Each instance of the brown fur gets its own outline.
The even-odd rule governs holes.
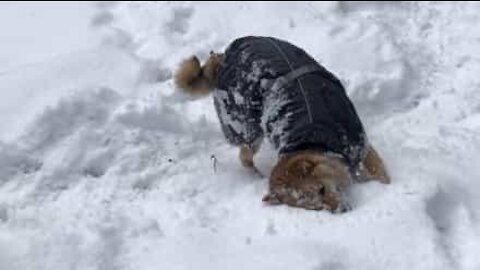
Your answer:
[[[389,176],[384,164],[382,160],[376,150],[372,147],[370,147],[367,155],[364,161],[363,162],[366,168],[369,175],[367,176],[368,178],[377,180],[382,183],[387,184],[391,182],[390,176]]]
[[[325,209],[334,212],[342,212],[349,208],[348,204],[344,201],[342,193],[349,185],[353,183],[353,179],[349,172],[347,165],[337,158],[313,151],[304,151],[280,157],[270,176],[269,193],[262,199],[269,204],[286,204],[292,206],[308,209],[319,210]],[[367,171],[367,180],[376,180],[386,184],[390,184],[390,178],[380,157],[374,148],[370,146],[368,153],[363,163]]]
[[[254,155],[259,151],[260,145],[256,145],[252,147],[247,147],[243,146],[240,148],[239,157],[241,162],[243,166],[251,171],[257,175],[263,177],[262,173],[257,169],[254,163],[253,159]]]
[[[269,193],[262,199],[269,204],[286,204],[290,206],[305,208],[305,209],[320,210],[325,209],[333,212],[346,210],[349,206],[342,200],[342,193],[352,181],[347,168],[345,164],[337,158],[328,156],[318,152],[312,151],[304,151],[280,157],[270,176]]]
[[[174,81],[177,87],[178,88],[188,94],[195,97],[202,97],[207,95],[216,87],[217,71],[223,59],[223,55],[211,52],[209,57],[203,66],[200,65],[200,62],[196,56],[193,56],[183,61],[174,76]]]

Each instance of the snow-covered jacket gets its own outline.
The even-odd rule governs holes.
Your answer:
[[[362,124],[340,81],[303,50],[285,41],[269,37],[256,37],[250,36],[237,39],[231,43],[225,52],[224,61],[219,69],[217,87],[213,92],[215,105],[224,135],[230,144],[241,146],[252,146],[260,143],[265,134],[280,153],[289,153],[304,150],[313,149],[328,153],[338,154],[354,167],[365,157],[367,139]]]

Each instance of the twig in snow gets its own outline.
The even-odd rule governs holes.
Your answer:
[[[212,162],[212,164],[213,172],[216,173],[217,163],[217,157],[216,159],[215,155],[212,154],[210,158]]]

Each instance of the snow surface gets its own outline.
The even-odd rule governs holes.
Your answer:
[[[307,269],[311,270],[378,269],[480,269],[480,170],[476,164],[480,164],[480,76],[480,5],[475,3],[431,2],[343,2],[339,3],[259,2],[248,3],[190,2],[13,3],[1,2],[0,7],[0,176],[0,269]],[[249,34],[274,36],[289,40],[304,48],[342,79],[365,124],[370,139],[385,159],[394,181],[389,187],[374,182],[356,186],[349,193],[354,210],[341,215],[290,208],[265,206],[260,202],[267,189],[267,179],[254,178],[239,165],[236,149],[226,144],[222,136],[211,98],[193,101],[175,92],[170,76],[180,60],[192,53],[204,58],[211,49],[221,51],[234,38]],[[266,143],[256,160],[260,169],[267,174],[276,158],[272,150]]]

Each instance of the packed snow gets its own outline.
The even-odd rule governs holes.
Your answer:
[[[480,168],[480,94],[480,4],[460,2],[170,2],[30,3],[1,2],[0,7],[0,188],[0,269],[59,269],[306,269],[311,270],[382,269],[449,269],[480,270]],[[366,127],[370,140],[382,155],[392,175],[392,185],[384,185],[373,182],[354,186],[348,193],[353,211],[342,214],[302,210],[285,206],[265,206],[261,201],[269,180],[250,175],[238,162],[238,149],[228,145],[222,135],[211,97],[195,101],[175,91],[171,77],[179,62],[194,53],[204,60],[210,50],[221,51],[234,39],[246,35],[267,35],[285,39],[305,49],[342,80]],[[259,169],[267,176],[276,159],[274,150],[265,142],[256,159]]]

